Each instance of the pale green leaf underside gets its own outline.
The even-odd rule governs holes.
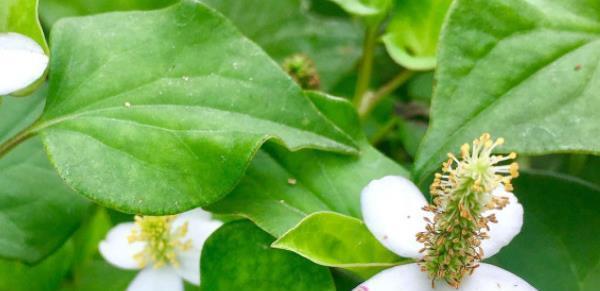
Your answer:
[[[525,279],[540,290],[557,291],[567,290],[582,291],[597,290],[600,276],[600,219],[598,215],[597,207],[600,202],[600,189],[593,185],[568,176],[539,172],[526,172],[515,181],[516,194],[525,209],[524,225],[520,234],[496,256],[492,257],[489,261],[514,273]]]
[[[68,237],[74,232],[89,206],[89,202],[74,193],[63,183],[46,158],[39,137],[22,143],[0,159],[0,234],[0,257],[20,260],[30,263],[34,263],[44,258],[61,246]],[[26,126],[40,114],[43,104],[43,92],[28,98],[21,98],[5,97],[0,108],[0,141],[4,140],[14,132]]]
[[[396,5],[392,18],[391,23],[387,26],[385,35],[381,38],[388,52],[394,61],[403,66],[409,69],[416,70],[429,70],[435,68],[436,62],[436,52],[439,35],[446,13],[453,0],[404,0],[402,1],[396,1]]]
[[[201,290],[212,291],[228,291],[232,290],[247,291],[257,290],[266,291],[277,291],[281,290],[296,291],[309,291],[316,290],[331,291],[335,290],[330,271],[324,267],[316,265],[294,253],[269,247],[273,241],[272,237],[248,221],[236,221],[224,225],[209,237],[203,248],[201,263]]]
[[[273,243],[273,247],[294,251],[314,262],[321,265],[348,269],[368,277],[379,271],[403,263],[399,257],[381,245],[360,219],[332,212],[316,212],[306,217],[295,227],[290,230]]]
[[[101,204],[127,212],[162,214],[180,212],[194,207],[207,205],[221,198],[236,185],[256,151],[267,139],[273,139],[293,150],[312,148],[347,153],[356,152],[351,139],[320,114],[295,83],[259,48],[244,37],[221,15],[197,2],[187,0],[179,4],[159,11],[115,13],[62,20],[54,26],[51,42],[53,51],[48,102],[41,120],[34,129],[42,132],[48,153],[60,174],[72,187]]]
[[[597,110],[600,106],[600,66],[600,5],[584,0],[509,0],[457,0],[442,34],[438,63],[437,79],[438,83],[432,105],[432,123],[419,151],[415,166],[417,174],[422,178],[436,169],[449,151],[457,151],[461,144],[470,141],[484,132],[503,137],[507,140],[504,150],[513,150],[523,154],[539,154],[570,151],[600,153],[600,135],[589,134],[596,131],[600,118]]]

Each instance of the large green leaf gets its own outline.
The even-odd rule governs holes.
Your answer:
[[[386,27],[386,32],[382,39],[390,56],[399,64],[407,68],[414,70],[429,70],[434,68],[436,63],[436,53],[438,40],[444,18],[452,0],[402,0],[395,1],[396,5],[391,23]]]
[[[441,37],[437,76],[437,86],[432,105],[432,123],[418,154],[416,165],[416,170],[421,179],[433,171],[446,156],[447,151],[456,151],[462,143],[468,142],[484,132],[489,132],[494,136],[503,136],[507,141],[503,150],[513,150],[523,154],[539,154],[572,151],[600,154],[600,135],[590,133],[595,132],[600,121],[600,114],[596,111],[600,106],[600,66],[600,2],[584,0],[458,0],[453,7]]]
[[[89,202],[74,193],[66,186],[55,172],[44,154],[42,144],[37,137],[16,147],[8,154],[0,159],[0,234],[0,257],[22,260],[28,263],[34,263],[45,257],[62,245],[67,238],[74,232],[89,206]],[[0,142],[5,140],[9,134],[22,128],[39,115],[43,105],[43,92],[28,98],[20,98],[6,97],[0,108]]]
[[[362,274],[368,277],[381,270],[402,263],[398,256],[382,246],[370,232],[361,220],[351,217],[332,212],[317,212],[308,216],[297,225],[273,243],[273,247],[293,251],[320,265],[343,268]]]
[[[299,53],[307,55],[315,62],[323,88],[327,89],[332,87],[346,74],[353,69],[360,55],[361,32],[355,24],[346,19],[320,16],[309,12],[300,0],[202,0],[231,19],[243,33],[262,47],[272,57],[280,63],[286,58]]]
[[[360,192],[370,181],[388,175],[407,175],[406,170],[387,158],[368,144],[360,132],[357,116],[351,104],[345,100],[316,93],[308,94],[320,110],[332,120],[344,131],[360,141],[360,157],[351,157],[309,150],[290,152],[275,144],[267,144],[251,164],[244,178],[231,194],[209,207],[212,212],[240,215],[246,217],[271,234],[278,237],[297,224],[306,216],[315,212],[328,210],[360,218]]]
[[[520,234],[506,247],[500,253],[489,260],[493,264],[500,266],[520,276],[540,290],[556,291],[569,290],[589,291],[597,290],[600,283],[600,219],[598,215],[598,206],[600,202],[600,188],[572,177],[540,172],[526,172],[514,182],[516,193],[525,210],[524,226]]]
[[[0,3],[0,32],[16,32],[27,36],[34,40],[48,53],[48,47],[40,24],[38,18],[38,0],[2,0]]]
[[[51,43],[53,50],[48,101],[42,118],[32,130],[42,134],[49,156],[65,181],[81,193],[103,205],[123,211],[150,214],[163,214],[180,212],[194,207],[207,205],[221,198],[236,185],[258,148],[267,140],[272,139],[293,150],[312,148],[348,153],[356,153],[353,141],[318,112],[301,90],[263,51],[243,36],[221,15],[193,0],[186,0],[179,4],[159,11],[115,13],[61,20],[54,26]]]
[[[65,243],[62,248],[35,266],[31,266],[20,262],[8,260],[0,260],[0,290],[21,291],[53,291],[57,290],[65,276],[67,275],[72,262],[74,249],[72,243]]]
[[[271,248],[272,237],[247,221],[239,221],[226,224],[210,236],[203,248],[201,260],[201,290],[220,291],[237,290],[241,291],[250,290],[272,291],[284,290],[293,291],[326,290],[335,290],[331,274],[327,268],[313,264],[309,261],[291,252]]]

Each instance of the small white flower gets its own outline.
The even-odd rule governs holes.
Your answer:
[[[205,241],[222,223],[212,219],[210,214],[199,208],[174,216],[154,216],[136,217],[136,222],[119,224],[110,230],[105,239],[99,245],[100,252],[105,259],[114,266],[124,269],[137,269],[141,270],[128,287],[127,291],[157,291],[168,290],[173,291],[184,290],[183,279],[195,285],[200,285],[200,257],[202,247]]]
[[[0,33],[0,96],[9,94],[26,88],[40,78],[44,73],[48,64],[48,57],[40,46],[32,39],[22,34],[11,32],[6,33]]]
[[[415,235],[424,230],[427,224],[423,217],[431,217],[431,212],[426,212],[422,208],[427,205],[427,201],[416,186],[408,179],[397,176],[389,176],[373,181],[363,189],[361,196],[362,213],[366,225],[378,240],[387,248],[400,256],[420,260],[424,255],[419,252],[424,246],[417,241]],[[450,286],[444,282],[436,281],[436,287],[432,288],[431,280],[426,272],[421,272],[419,264],[414,263],[391,268],[381,272],[357,287],[354,291],[395,291],[400,290],[409,291],[442,290],[482,291],[491,290],[537,290],[519,277],[507,271],[489,264],[481,263],[474,273],[464,279],[458,289]],[[523,208],[513,193],[505,191],[504,187],[500,185],[492,192],[496,196],[508,198],[509,204],[501,210],[488,210],[484,215],[495,213],[498,223],[490,224],[489,239],[483,240],[481,246],[484,252],[484,258],[492,256],[505,246],[520,232],[523,222]]]

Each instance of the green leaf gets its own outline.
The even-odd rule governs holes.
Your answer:
[[[31,266],[20,262],[7,260],[0,260],[0,290],[23,291],[52,291],[57,290],[63,279],[67,274],[71,265],[74,249],[72,243],[66,243],[62,248],[35,266]]]
[[[574,152],[600,153],[600,135],[589,134],[596,131],[600,121],[598,92],[600,88],[600,6],[597,1],[575,0],[546,0],[536,1],[514,0],[458,0],[451,11],[441,37],[437,78],[437,86],[433,101],[431,126],[421,146],[415,165],[418,176],[422,180],[437,167],[449,151],[457,151],[460,145],[486,132],[506,138],[506,144],[501,150],[514,151],[523,154],[542,154],[556,152]]]
[[[272,237],[247,221],[238,221],[226,224],[211,235],[204,245],[201,260],[201,290],[220,291],[237,290],[241,291],[260,290],[264,291],[287,290],[291,291],[312,290],[335,290],[331,274],[327,268],[316,265],[291,252],[271,248]]]
[[[60,291],[80,291],[78,290],[93,291],[120,290],[125,290],[139,271],[125,270],[116,268],[104,261],[100,260],[93,260],[76,269],[75,277],[71,280],[63,282],[63,285]]]
[[[317,212],[306,217],[295,227],[290,230],[273,243],[273,247],[293,251],[320,265],[347,269],[363,275],[367,278],[379,271],[402,263],[401,259],[396,255],[381,245],[360,219],[332,212]]]
[[[32,131],[41,132],[49,155],[60,175],[73,188],[100,204],[126,212],[158,215],[176,213],[199,206],[205,206],[223,197],[237,184],[258,148],[267,140],[274,140],[292,150],[310,148],[347,153],[357,153],[353,141],[318,112],[296,84],[258,47],[243,36],[221,15],[193,0],[186,0],[179,4],[159,11],[116,13],[62,20],[55,25],[52,36],[53,58],[51,68],[48,102],[41,119]]]
[[[143,10],[149,10],[166,7],[179,1],[176,0],[154,0],[150,1],[146,0],[96,0],[92,1],[86,0],[42,0],[40,4],[40,16],[45,27],[52,27],[55,22],[62,18],[76,16],[88,15],[114,11]]]
[[[307,55],[315,62],[323,89],[329,89],[334,85],[346,74],[354,68],[360,56],[361,48],[361,33],[358,26],[349,20],[336,17],[323,17],[307,11],[301,0],[202,0],[216,9],[232,20],[243,33],[258,44],[273,58],[280,63],[286,58],[299,53]]]
[[[44,258],[61,246],[78,226],[89,206],[89,202],[74,193],[66,186],[55,172],[44,154],[42,144],[39,138],[34,138],[19,145],[6,155],[0,159],[0,234],[0,257],[22,260],[28,263],[34,263]],[[43,92],[28,98],[21,98],[5,97],[0,110],[0,141],[4,141],[9,134],[25,126],[39,114],[44,102]]]
[[[545,172],[524,172],[515,182],[516,193],[525,210],[524,225],[520,234],[498,254],[487,261],[513,272],[525,279],[539,290],[558,291],[564,290],[585,291],[597,290],[600,276],[600,236],[598,232],[600,228],[600,220],[597,209],[600,202],[600,188],[572,177]]]
[[[16,32],[27,36],[36,41],[48,54],[48,47],[40,24],[38,18],[38,0],[2,0],[0,3],[0,32]]]
[[[386,28],[386,32],[382,39],[390,56],[399,64],[409,69],[416,70],[429,70],[435,68],[436,62],[436,53],[438,40],[444,19],[452,0],[403,0],[396,2],[395,12],[390,23]]]
[[[274,236],[279,237],[296,225],[306,216],[315,212],[328,210],[360,218],[360,192],[370,181],[388,175],[408,175],[405,170],[369,145],[361,133],[355,111],[350,103],[342,99],[316,93],[308,94],[321,111],[337,124],[340,129],[359,140],[361,153],[359,157],[349,157],[336,154],[306,150],[295,152],[290,152],[279,146],[271,143],[265,145],[252,162],[244,178],[233,192],[223,199],[208,207],[213,212],[227,214],[237,214],[248,218]]]

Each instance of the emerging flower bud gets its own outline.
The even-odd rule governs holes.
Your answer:
[[[486,133],[479,138],[473,141],[473,147],[465,143],[461,148],[461,161],[452,153],[448,154],[449,158],[442,166],[442,173],[437,173],[430,189],[432,195],[433,203],[423,208],[435,215],[433,221],[427,219],[426,231],[417,234],[417,240],[424,244],[424,256],[420,263],[422,271],[428,272],[433,284],[436,279],[442,279],[452,286],[458,288],[464,276],[471,273],[478,267],[483,255],[481,241],[488,238],[489,222],[496,223],[497,219],[493,214],[485,217],[481,214],[487,210],[504,208],[508,203],[508,198],[493,196],[492,191],[502,184],[508,192],[512,190],[511,180],[518,176],[518,166],[516,162],[505,166],[497,164],[517,157],[514,152],[506,156],[491,154],[494,148],[504,143],[502,138],[492,141],[490,135]]]
[[[303,54],[295,54],[285,59],[282,65],[283,69],[304,89],[318,89],[320,86],[320,79],[316,67],[314,63],[307,55]]]

